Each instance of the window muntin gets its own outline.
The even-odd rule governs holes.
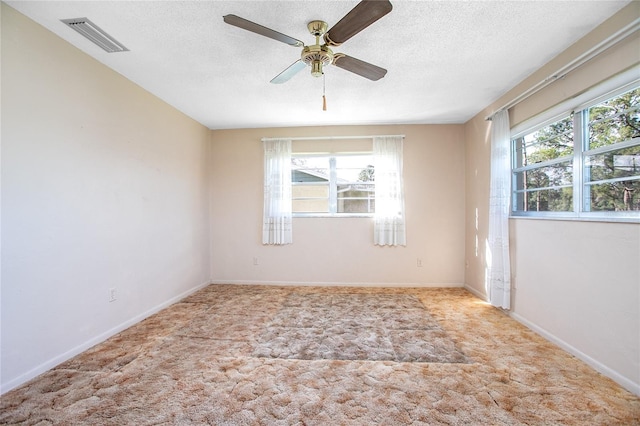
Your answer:
[[[512,177],[513,187],[512,212],[516,215],[549,215],[560,214],[563,218],[568,214],[579,217],[601,217],[640,218],[640,88],[636,88],[596,103],[552,123],[512,140]]]
[[[297,216],[335,215],[342,216],[353,216],[372,215],[375,210],[375,169],[373,163],[373,155],[369,153],[347,154],[348,153],[317,155],[309,154],[293,154],[292,159],[292,213]]]

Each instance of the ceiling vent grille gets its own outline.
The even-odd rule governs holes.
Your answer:
[[[72,19],[63,19],[60,21],[79,33],[92,42],[104,50],[110,53],[128,51],[128,49],[88,19],[86,18],[76,18]]]

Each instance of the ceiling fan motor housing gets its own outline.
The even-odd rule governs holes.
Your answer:
[[[329,64],[333,61],[334,53],[325,45],[320,46],[316,44],[311,46],[304,46],[301,56],[301,60],[306,64],[311,66],[311,74],[316,77],[323,75],[322,67]]]
[[[331,63],[334,56],[332,51],[325,45],[320,45],[319,40],[322,35],[326,33],[328,26],[326,22],[318,20],[308,22],[308,29],[310,33],[316,37],[316,44],[311,46],[305,46],[302,51],[301,56],[301,60],[306,64],[311,66],[311,74],[315,77],[320,77],[323,73],[322,67]]]

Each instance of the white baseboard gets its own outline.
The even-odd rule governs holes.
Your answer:
[[[67,351],[43,363],[23,374],[7,382],[0,385],[0,395],[5,393],[21,385],[67,360],[104,341],[109,338],[167,307],[183,299],[189,295],[209,285],[209,280],[172,298],[114,327]]]
[[[486,302],[489,302],[488,296],[478,290],[466,284],[464,286],[465,289],[480,299]]]
[[[240,280],[212,280],[210,284],[252,285],[279,286],[295,286],[342,287],[378,287],[401,288],[451,288],[464,287],[463,283],[376,283],[350,282],[316,282],[284,281],[262,281]]]
[[[534,323],[519,315],[511,311],[509,315],[516,320],[537,333],[546,339],[552,342],[584,362],[599,372],[615,381],[623,387],[636,395],[640,396],[640,383],[637,383],[622,375],[596,360],[544,329],[538,326]]]

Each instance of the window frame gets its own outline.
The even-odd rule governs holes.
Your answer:
[[[640,146],[640,137],[597,148],[589,149],[589,109],[603,102],[633,90],[640,89],[640,80],[635,80],[598,96],[594,95],[574,107],[556,111],[550,118],[548,114],[544,120],[516,131],[512,128],[511,143],[511,206],[510,217],[521,218],[618,222],[640,222],[640,211],[589,211],[589,200],[585,198],[588,194],[588,187],[597,183],[607,183],[607,179],[594,182],[586,182],[586,160],[589,156],[606,153],[629,147]],[[517,174],[525,170],[533,170],[555,164],[566,163],[570,158],[566,156],[517,168],[517,140],[525,136],[563,119],[573,113],[573,142],[572,169],[572,211],[530,211],[516,210],[518,197],[522,190],[518,189],[516,184]],[[567,187],[566,185],[544,187],[547,189],[553,189]]]
[[[373,150],[369,151],[330,152],[296,152],[292,153],[291,158],[325,157],[329,159],[329,179],[327,183],[329,196],[328,199],[328,208],[329,212],[295,212],[292,205],[292,216],[295,218],[313,218],[311,217],[322,218],[334,217],[343,218],[373,218],[376,211],[368,213],[360,212],[356,213],[338,212],[338,192],[337,169],[336,165],[338,157],[359,156],[370,156],[372,165],[374,162]],[[317,184],[317,182],[308,183],[306,182],[295,182],[291,180],[292,189],[292,193],[295,186],[301,186],[313,184]],[[375,180],[371,182],[375,194]],[[297,199],[292,196],[292,203]]]
[[[569,212],[557,211],[519,211],[514,209],[518,204],[518,199],[521,194],[528,192],[533,193],[546,190],[553,190],[571,187],[574,188],[576,174],[572,173],[572,181],[571,185],[551,185],[539,188],[535,190],[522,190],[517,188],[518,174],[533,170],[541,169],[560,164],[569,163],[575,168],[574,160],[575,156],[575,120],[573,123],[573,136],[574,150],[573,154],[559,157],[523,166],[518,166],[519,156],[515,153],[524,151],[527,147],[522,143],[522,149],[518,149],[520,139],[547,126],[569,118],[573,113],[567,112],[546,121],[528,131],[522,132],[515,137],[511,136],[511,183],[512,187],[511,194],[511,212],[518,214],[522,213],[528,216],[531,213],[542,214],[540,213],[551,214],[554,216],[563,217]]]

